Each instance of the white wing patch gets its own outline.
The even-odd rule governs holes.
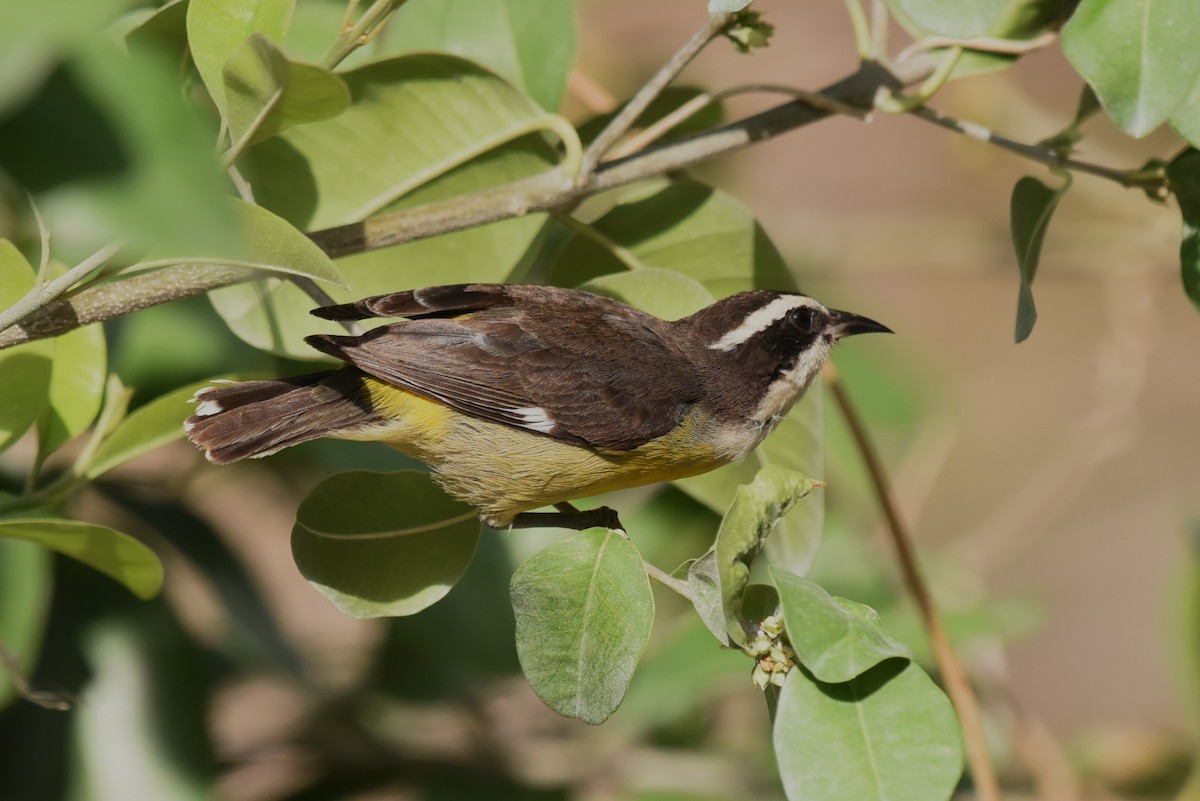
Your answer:
[[[820,307],[818,303],[810,298],[800,295],[785,295],[776,298],[764,306],[748,315],[739,326],[723,335],[719,340],[710,345],[708,349],[730,351],[771,326],[793,309],[805,306]]]
[[[511,410],[512,414],[520,417],[520,426],[542,433],[549,433],[554,430],[556,423],[549,415],[547,411],[540,407],[523,407]]]

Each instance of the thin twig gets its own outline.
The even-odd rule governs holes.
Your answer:
[[[1022,55],[1049,46],[1057,40],[1057,32],[1049,31],[1031,39],[1020,40],[986,37],[971,39],[956,39],[944,37],[929,37],[916,41],[897,55],[896,60],[902,61],[915,54],[948,47],[959,47],[968,51],[992,53],[1003,55]]]
[[[686,582],[675,578],[669,574],[647,561],[643,560],[645,570],[649,577],[657,581],[669,589],[678,594],[690,602],[694,602],[694,599]]]
[[[704,92],[692,98],[646,128],[617,145],[609,152],[612,158],[621,158],[646,149],[672,129],[708,106],[733,96],[752,93],[766,93],[786,95],[834,114],[842,114],[864,120],[869,114],[869,110],[843,103],[820,93],[781,85],[760,83],[741,85],[713,92]]]
[[[68,270],[61,276],[53,280],[37,282],[29,292],[12,306],[0,312],[0,333],[65,294],[76,284],[109,261],[122,247],[122,243],[112,243],[100,249],[87,259]]]
[[[581,180],[590,176],[607,152],[630,128],[648,107],[694,58],[701,50],[727,27],[737,15],[732,13],[710,15],[706,22],[638,91],[612,119],[585,150],[579,175]]]
[[[6,672],[16,692],[22,698],[46,709],[57,711],[68,711],[76,699],[69,693],[62,691],[35,689],[24,674],[19,659],[4,643],[0,641],[0,664]]]
[[[1165,183],[1165,177],[1154,180],[1137,170],[1119,170],[1064,156],[1051,149],[1023,143],[1004,137],[977,123],[960,120],[928,107],[920,107],[911,110],[911,115],[952,131],[1015,153],[1050,166],[1064,168],[1105,178],[1126,187],[1138,187],[1151,188],[1154,183]]]
[[[377,0],[355,24],[340,34],[319,61],[319,65],[329,70],[333,69],[358,48],[366,44],[381,24],[405,2],[405,0]]]
[[[888,524],[906,586],[921,611],[936,661],[948,694],[957,712],[962,726],[968,762],[978,798],[982,801],[1000,801],[1001,797],[998,780],[988,752],[981,710],[963,666],[953,649],[931,594],[918,566],[911,538],[901,517],[881,462],[867,431],[832,363],[827,363],[822,376],[849,428],[858,450],[868,470],[877,499]]]

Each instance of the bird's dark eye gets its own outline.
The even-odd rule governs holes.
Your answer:
[[[806,333],[812,333],[816,324],[816,316],[814,310],[809,307],[798,307],[789,312],[790,323],[801,332]]]

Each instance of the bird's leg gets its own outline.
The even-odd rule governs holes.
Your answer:
[[[531,528],[556,527],[580,531],[597,527],[624,532],[624,528],[615,509],[604,507],[586,510],[580,510],[566,502],[554,504],[558,512],[528,512],[517,514],[511,524],[511,528]]]

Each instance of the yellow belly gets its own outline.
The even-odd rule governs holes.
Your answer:
[[[474,418],[427,399],[368,379],[365,384],[373,405],[388,421],[360,431],[339,434],[345,439],[380,440],[430,465],[437,481],[450,494],[479,508],[481,520],[496,528],[507,528],[516,514],[563,501],[699,474],[729,462],[711,448],[710,423],[695,416],[687,418],[672,432],[631,451],[593,449],[567,443],[527,431]]]

